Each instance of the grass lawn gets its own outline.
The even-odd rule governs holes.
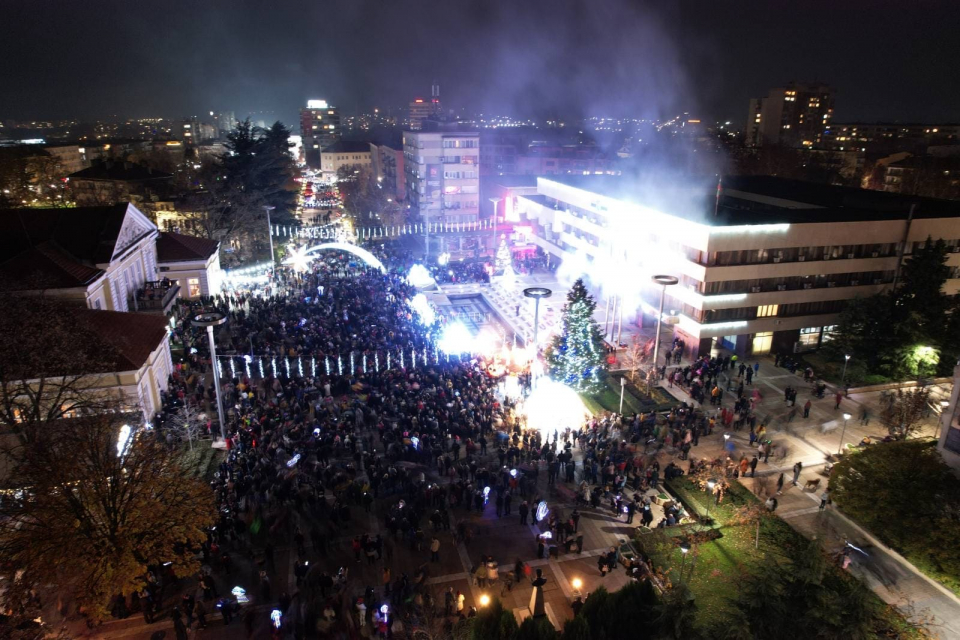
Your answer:
[[[759,531],[759,546],[755,547],[757,528],[755,524],[732,524],[730,520],[736,507],[760,502],[749,490],[734,481],[720,506],[711,506],[710,514],[716,521],[720,537],[693,546],[685,559],[677,544],[684,533],[676,529],[658,530],[639,536],[636,541],[650,557],[655,569],[661,569],[674,584],[680,580],[680,569],[683,565],[683,580],[695,597],[697,606],[696,627],[705,632],[715,623],[727,617],[735,605],[731,600],[738,591],[740,577],[751,572],[756,563],[766,558],[783,557],[784,551],[799,545],[806,549],[807,540],[785,521],[776,516],[762,518]],[[708,496],[684,476],[669,483],[670,490],[690,510],[704,514]],[[889,620],[891,625],[903,629],[902,638],[922,637],[908,630],[901,616],[888,607],[871,591],[870,597],[879,618]],[[852,579],[838,568],[833,568],[841,580]],[[687,532],[697,531],[693,525]]]

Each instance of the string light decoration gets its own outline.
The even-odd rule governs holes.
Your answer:
[[[602,336],[599,327],[592,318],[597,304],[587,291],[582,279],[577,279],[567,296],[567,301],[562,310],[562,330],[553,340],[547,351],[546,356],[552,378],[582,393],[598,393],[602,388],[601,373],[605,367],[605,359]]]

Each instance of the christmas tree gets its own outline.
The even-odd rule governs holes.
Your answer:
[[[577,279],[567,296],[567,302],[562,311],[562,332],[555,336],[546,354],[547,360],[551,370],[551,377],[581,392],[596,393],[601,389],[605,360],[602,336],[598,326],[592,318],[597,303],[588,293],[581,279]]]
[[[501,241],[496,253],[495,258],[494,273],[499,275],[505,273],[508,269],[512,267],[512,255],[504,237]]]

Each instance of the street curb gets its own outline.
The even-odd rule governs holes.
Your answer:
[[[836,508],[831,510],[847,524],[853,528],[867,539],[874,545],[879,547],[903,565],[911,570],[912,573],[924,580],[954,601],[955,604],[960,605],[960,598],[953,592],[915,567],[912,563],[897,552],[880,541],[873,535]],[[812,501],[817,502],[818,498],[814,495],[810,494],[806,494]]]

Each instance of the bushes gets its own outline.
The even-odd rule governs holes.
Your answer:
[[[886,544],[898,550],[920,569],[955,592],[960,592],[960,482],[942,460],[934,444],[916,440],[877,444],[857,453],[850,454],[834,467],[830,481],[831,497],[844,512],[870,530]]]

